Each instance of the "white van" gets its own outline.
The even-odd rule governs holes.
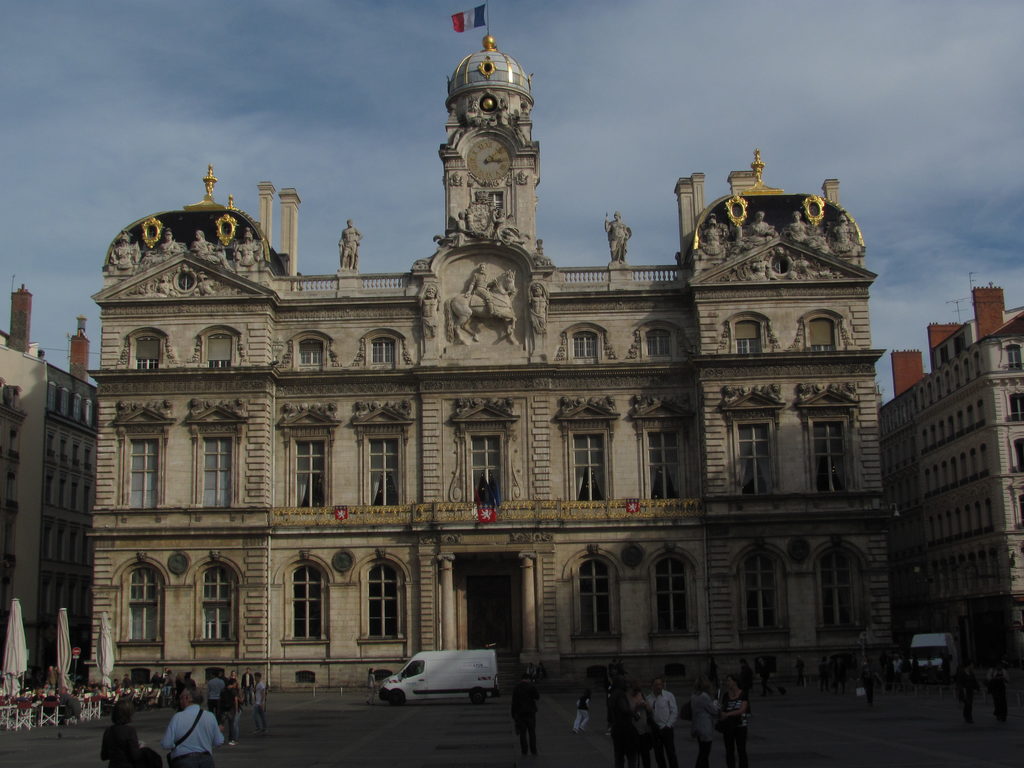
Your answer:
[[[453,650],[449,651],[424,651],[413,656],[398,673],[390,677],[382,684],[379,695],[381,699],[393,705],[400,705],[408,701],[468,697],[473,704],[482,704],[488,696],[495,697],[500,695],[497,672],[497,660],[494,650]]]
[[[918,669],[925,680],[933,681],[939,679],[941,671],[943,657],[949,657],[949,675],[954,674],[959,665],[959,657],[955,641],[951,633],[924,633],[913,635],[911,642],[910,653],[911,659],[916,660]]]

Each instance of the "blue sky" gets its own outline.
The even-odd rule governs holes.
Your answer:
[[[605,213],[619,209],[632,229],[631,264],[671,264],[678,247],[675,179],[705,172],[709,201],[726,191],[726,177],[734,169],[748,169],[754,147],[761,147],[767,182],[788,192],[818,192],[823,178],[840,178],[842,203],[859,221],[867,244],[866,266],[878,274],[871,302],[874,347],[883,349],[923,348],[926,323],[958,320],[955,301],[969,297],[971,284],[1001,284],[1010,307],[1024,304],[1024,68],[1020,64],[1024,3],[895,0],[853,3],[492,0],[490,33],[534,76],[534,135],[542,143],[537,236],[557,266],[606,264]],[[432,236],[443,229],[439,145],[444,139],[446,78],[462,56],[480,48],[480,30],[453,33],[449,14],[472,6],[459,1],[53,0],[7,2],[0,32],[0,206],[5,240],[0,263],[7,286],[25,284],[35,295],[32,335],[57,365],[66,365],[67,336],[87,316],[94,354],[99,349],[98,311],[90,298],[100,287],[105,250],[120,228],[149,214],[196,202],[204,193],[200,179],[212,162],[218,175],[216,194],[255,215],[258,181],[271,180],[277,188],[295,187],[300,195],[299,269],[305,274],[332,274],[338,267],[337,240],[348,217],[363,233],[359,266],[363,272],[406,272],[414,261],[433,252]],[[878,371],[884,397],[892,396],[887,353]],[[969,302],[960,302],[961,320],[971,317]]]

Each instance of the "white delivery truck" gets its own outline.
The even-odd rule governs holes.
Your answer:
[[[468,697],[473,704],[481,704],[489,697],[500,696],[498,681],[497,660],[494,650],[451,650],[447,651],[425,651],[415,654],[398,673],[390,677],[382,684],[379,695],[381,699],[393,705],[400,705],[410,701]]]
[[[912,660],[916,660],[916,665],[921,679],[926,682],[940,682],[943,660],[945,656],[949,661],[948,673],[953,676],[959,665],[959,656],[955,641],[951,633],[923,633],[914,635],[911,640],[910,655]]]

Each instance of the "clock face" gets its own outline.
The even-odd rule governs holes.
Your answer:
[[[469,151],[467,161],[470,172],[478,179],[482,181],[495,181],[505,176],[508,172],[511,164],[508,150],[500,143],[492,139],[483,139],[473,144]]]

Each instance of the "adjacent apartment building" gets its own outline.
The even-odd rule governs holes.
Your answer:
[[[983,662],[1024,657],[1024,548],[1024,369],[1021,350],[1024,343],[1024,308],[1005,309],[1003,288],[991,286],[973,288],[974,318],[966,323],[928,325],[928,373],[918,350],[892,352],[894,398],[881,408],[883,472],[886,502],[893,516],[890,552],[892,567],[893,636],[904,647],[917,632],[953,632],[958,638],[961,655]]]

